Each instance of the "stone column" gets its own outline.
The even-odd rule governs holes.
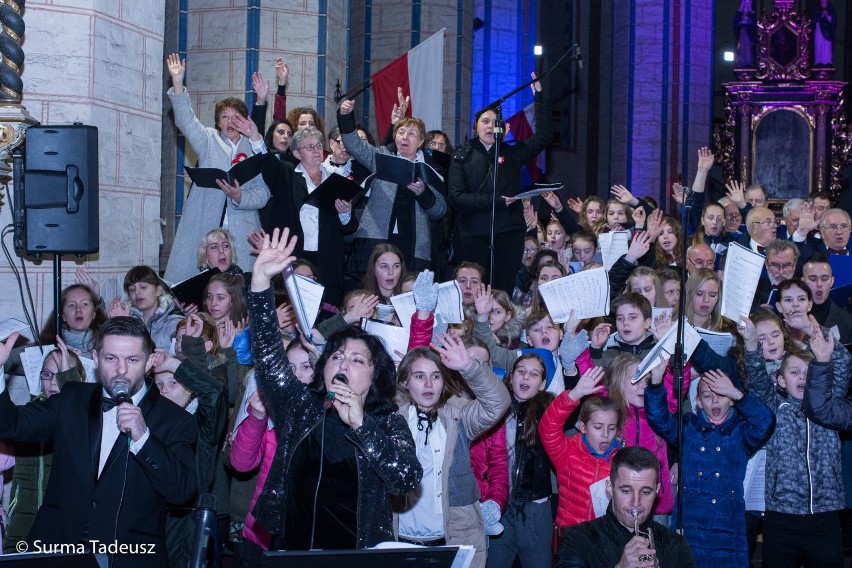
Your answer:
[[[63,264],[63,284],[72,283],[75,268],[82,264],[110,291],[128,268],[137,264],[157,266],[161,234],[159,219],[164,7],[162,3],[124,0],[66,0],[60,4],[31,2],[26,6],[22,103],[33,117],[44,125],[61,125],[76,122],[95,126],[99,129],[100,225],[100,252],[77,263],[66,257]],[[34,301],[37,323],[43,324],[53,309],[50,257],[37,265],[25,260]],[[24,319],[18,285],[9,266],[4,261],[0,266],[0,285],[5,292],[0,297],[0,309],[5,317]],[[10,206],[6,204],[0,213],[3,226],[11,221]],[[11,248],[11,237],[5,241]]]

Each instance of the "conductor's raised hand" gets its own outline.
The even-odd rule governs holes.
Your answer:
[[[276,228],[271,235],[265,235],[254,265],[251,282],[251,290],[255,292],[265,291],[269,286],[272,277],[279,273],[292,264],[297,259],[293,255],[297,241],[297,236],[290,237],[290,231],[287,227],[282,231]]]

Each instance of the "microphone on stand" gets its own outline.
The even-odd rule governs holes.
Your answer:
[[[196,528],[193,541],[192,558],[189,564],[190,568],[202,568],[207,566],[208,562],[208,546],[211,535],[216,527],[216,497],[212,494],[206,493],[199,496],[195,510]]]
[[[575,53],[575,57],[578,62],[578,65],[581,70],[583,69],[583,65],[581,49],[580,49],[579,45],[576,45]]]
[[[323,409],[328,410],[332,405],[336,397],[334,392],[329,391],[326,396],[323,402]],[[332,383],[336,380],[341,383],[348,384],[348,380],[346,376],[342,373],[337,373],[332,379]]]

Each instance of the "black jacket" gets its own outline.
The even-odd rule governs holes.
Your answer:
[[[325,411],[322,400],[296,379],[290,370],[277,321],[273,291],[271,287],[263,292],[247,292],[246,297],[252,329],[252,349],[258,390],[264,396],[275,425],[278,445],[264,488],[257,501],[253,513],[262,526],[274,534],[285,535],[285,521],[292,479],[299,471],[289,471],[289,464],[298,447],[321,422]],[[406,420],[394,412],[387,414],[365,414],[363,424],[357,429],[348,431],[345,439],[355,447],[357,466],[357,548],[371,547],[383,541],[394,540],[390,495],[404,495],[418,486],[422,477],[422,470]]]
[[[455,150],[450,168],[449,183],[450,204],[457,217],[457,233],[464,236],[489,235],[493,190],[492,174],[494,158],[494,147],[487,151],[477,137]],[[536,131],[533,137],[523,142],[512,145],[504,143],[501,147],[498,169],[495,222],[495,233],[525,228],[522,204],[519,200],[507,207],[502,196],[513,196],[520,192],[521,169],[524,164],[547,147],[551,140],[552,130],[549,104],[542,92],[535,95],[535,111]]]
[[[157,387],[151,385],[139,405],[151,435],[137,454],[130,453],[125,436],[118,436],[102,473],[98,476],[103,415],[101,407],[102,389],[100,384],[68,382],[58,395],[20,407],[13,405],[7,390],[0,394],[0,439],[34,442],[53,440],[54,454],[52,472],[45,496],[30,533],[30,540],[56,544],[80,543],[94,540],[134,545],[154,544],[155,555],[117,555],[112,566],[168,566],[168,561],[163,540],[167,503],[185,503],[196,493],[197,477],[192,446],[196,441],[197,431],[194,417],[159,394]]]
[[[573,526],[568,529],[557,553],[554,568],[610,568],[617,565],[627,544],[635,535],[619,522],[612,511],[611,503],[605,516]],[[652,532],[656,554],[660,568],[688,568],[697,566],[689,545],[684,537],[649,519],[639,529],[646,532],[650,527]]]

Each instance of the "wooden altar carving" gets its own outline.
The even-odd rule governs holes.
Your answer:
[[[734,69],[737,81],[724,84],[726,95],[724,123],[714,129],[714,151],[725,172],[725,181],[738,180],[748,184],[760,183],[765,186],[770,199],[776,205],[794,197],[806,198],[813,192],[828,191],[836,199],[841,189],[840,177],[850,155],[850,137],[847,131],[843,92],[846,82],[831,80],[835,69],[828,65],[814,65],[812,55],[813,24],[810,18],[796,13],[793,0],[776,0],[772,14],[761,16],[757,26],[757,54],[754,67]]]

